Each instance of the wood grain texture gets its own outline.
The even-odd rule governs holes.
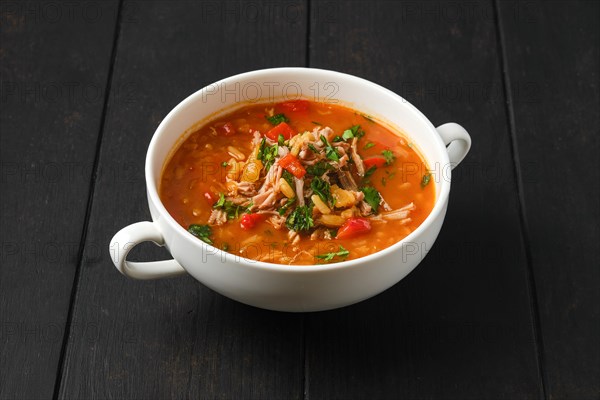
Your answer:
[[[46,2],[2,2],[0,10],[1,39],[0,44],[1,97],[0,138],[1,177],[0,182],[0,260],[0,399],[52,397],[59,363],[74,276],[78,262],[81,237],[85,221],[96,144],[101,121],[116,18],[116,1],[100,2],[83,6],[64,1]]]
[[[98,258],[83,264],[73,314],[73,326],[87,328],[91,333],[87,336],[80,330],[71,330],[59,398],[78,398],[279,398],[292,399],[302,397],[303,369],[303,316],[271,312],[245,306],[214,293],[189,277],[148,282],[128,280],[115,270],[109,258],[108,243],[113,234],[125,225],[150,218],[147,206],[143,173],[144,158],[151,136],[163,117],[186,96],[212,82],[234,74],[260,68],[287,65],[305,65],[306,6],[301,2],[252,2],[252,11],[241,1],[219,2],[124,2],[124,18],[119,39],[113,86],[130,88],[127,102],[110,102],[100,156],[100,170],[117,168],[121,175],[100,174],[96,186],[85,251],[86,256],[98,242],[102,250]],[[150,245],[140,247],[137,256],[147,260],[169,256]],[[256,10],[260,14],[245,14]]]
[[[539,307],[548,397],[554,399],[591,399],[600,397],[600,321],[600,250],[598,244],[600,237],[600,198],[599,187],[600,143],[598,135],[600,123],[599,79],[600,9],[598,2],[535,2],[526,3],[499,2],[501,30],[506,50],[507,79],[510,84],[516,142],[525,219],[527,224],[530,253]]]
[[[445,225],[437,242],[423,262],[409,277],[381,295],[352,307],[307,316],[307,397],[311,399],[365,399],[394,398],[417,399],[488,399],[492,398],[533,399],[542,397],[527,277],[527,266],[518,213],[519,206],[507,116],[505,111],[501,67],[492,2],[380,2],[318,2],[312,7],[311,66],[340,70],[377,82],[403,96],[423,111],[436,126],[452,120],[461,124],[472,134],[473,146],[469,155],[453,173],[453,185]]]

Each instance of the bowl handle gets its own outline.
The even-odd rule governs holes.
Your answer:
[[[126,260],[128,253],[133,247],[142,242],[151,241],[160,246],[164,246],[164,239],[162,234],[156,225],[152,222],[144,221],[127,226],[115,234],[110,243],[110,251],[112,260],[115,266],[122,274],[131,278],[144,280],[168,277],[180,275],[187,272],[174,259],[161,261],[147,262],[131,262]]]
[[[471,146],[471,138],[467,131],[461,126],[455,123],[446,123],[436,128],[447,148],[447,150],[452,169],[454,169],[466,156]]]

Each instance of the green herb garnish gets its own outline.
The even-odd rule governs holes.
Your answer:
[[[386,161],[385,165],[390,165],[394,162],[396,157],[395,156],[390,150],[384,150],[383,152],[382,150],[382,155],[385,157]]]
[[[268,171],[278,155],[278,145],[269,146],[266,142],[266,138],[263,138],[260,144],[259,149],[257,156],[257,159],[263,162],[263,164],[265,167],[266,171]]]
[[[375,166],[371,166],[370,168],[366,170],[364,175],[364,179],[368,178],[376,171],[377,167]]]
[[[306,169],[307,173],[312,175],[315,176],[320,177],[332,168],[330,164],[325,161],[322,160],[311,166],[307,166]]]
[[[311,188],[315,194],[317,194],[321,200],[327,204],[332,204],[333,200],[330,189],[330,184],[316,176],[311,182]]]
[[[294,176],[288,171],[286,170],[284,170],[282,174],[282,178],[289,184],[291,188],[295,188]]]
[[[283,146],[285,142],[285,139],[283,135],[281,134],[279,134],[278,137],[278,144],[279,146]]]
[[[431,175],[429,172],[422,177],[421,183],[421,187],[423,188],[429,184],[431,179]]]
[[[325,146],[326,157],[331,160],[335,161],[339,161],[340,157],[336,150],[331,145],[323,135],[321,135],[320,138],[322,142]]]
[[[378,211],[379,206],[381,199],[379,192],[373,187],[369,186],[364,186],[361,190],[364,194],[365,195],[364,200],[367,204],[369,204],[375,213]]]
[[[340,244],[338,252],[333,252],[317,255],[315,257],[322,260],[327,262],[333,260],[334,257],[339,257],[343,258],[348,256],[349,255],[349,251],[342,246]]]
[[[287,217],[286,221],[286,225],[289,229],[297,232],[304,231],[309,231],[314,225],[312,214],[312,207],[306,206],[299,206],[294,209],[291,214]]]
[[[213,243],[210,237],[212,234],[212,230],[210,226],[206,225],[193,224],[189,226],[188,230],[190,233],[206,243],[212,245]]]
[[[376,145],[372,142],[370,142],[366,144],[363,148],[365,150],[367,150],[375,146]]]
[[[289,198],[286,202],[278,211],[279,215],[284,215],[287,210],[296,202],[296,198],[295,197],[293,198]]]
[[[237,205],[230,201],[225,199],[224,193],[219,193],[219,199],[213,206],[213,208],[218,209],[222,209],[227,214],[227,218],[230,219],[238,218],[241,213],[246,212],[252,206],[252,202],[248,207],[244,207],[240,205]]]
[[[322,126],[322,124],[318,122],[314,121],[310,121],[314,124],[317,125]]]
[[[225,161],[221,163],[222,168],[223,167],[227,167],[229,165],[228,162]]]
[[[344,131],[342,136],[343,140],[348,141],[346,140],[350,139],[354,138],[354,134],[353,134],[352,130],[349,129]]]
[[[355,138],[359,139],[365,135],[365,133],[363,129],[362,129],[360,125],[355,125],[345,130],[342,137],[349,138],[347,139],[357,137]]]
[[[229,244],[225,242],[225,243],[222,244],[222,250],[224,251],[228,251],[229,249]]]
[[[275,126],[283,122],[289,122],[289,120],[284,114],[280,113],[281,114],[276,114],[270,117],[266,116],[265,117],[271,124]]]

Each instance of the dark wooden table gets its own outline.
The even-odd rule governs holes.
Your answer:
[[[1,6],[1,145],[0,398],[140,398],[307,399],[600,399],[599,112],[599,3],[595,1],[549,2],[527,1],[375,1],[201,1],[74,1],[4,1]],[[240,72],[276,66],[309,66],[343,71],[372,80],[402,95],[428,115],[435,125],[454,120],[467,128],[474,142],[470,154],[455,173],[448,215],[440,237],[428,257],[411,275],[384,293],[360,304],[329,312],[297,314],[271,312],[242,305],[215,293],[188,277],[153,281],[132,281],[120,275],[109,260],[108,241],[117,230],[130,223],[149,219],[143,177],[144,152],[156,127],[169,110],[189,94],[214,81]],[[150,244],[136,250],[140,260],[168,256]]]

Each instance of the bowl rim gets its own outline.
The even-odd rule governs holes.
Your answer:
[[[436,145],[445,149],[445,145],[433,124],[422,112],[405,99],[396,93],[372,81],[346,73],[325,69],[302,67],[278,67],[245,72],[228,77],[207,85],[191,94],[179,103],[168,113],[155,130],[147,150],[145,164],[145,176],[147,195],[158,213],[160,219],[164,219],[174,231],[180,234],[181,238],[196,247],[200,246],[202,250],[214,256],[218,256],[223,264],[234,263],[244,267],[288,273],[309,273],[331,271],[341,269],[352,269],[384,257],[401,249],[407,243],[415,243],[410,240],[418,237],[427,230],[432,223],[445,211],[445,205],[449,196],[451,181],[451,171],[446,172],[443,178],[436,182],[436,197],[433,209],[421,224],[412,232],[401,240],[386,248],[365,256],[355,259],[326,264],[293,265],[272,263],[250,259],[224,251],[197,239],[179,224],[175,220],[164,206],[158,194],[158,189],[154,177],[155,164],[154,155],[158,147],[158,139],[167,129],[172,120],[176,119],[180,111],[195,101],[205,93],[209,87],[226,84],[247,79],[267,75],[271,78],[273,73],[286,73],[303,74],[318,73],[352,80],[397,98],[402,105],[407,108],[432,132]],[[450,165],[449,157],[447,151],[441,151],[443,160],[436,160],[443,165]],[[164,165],[160,167],[161,174]],[[185,270],[189,269],[182,265]],[[172,153],[168,152],[167,157]]]

